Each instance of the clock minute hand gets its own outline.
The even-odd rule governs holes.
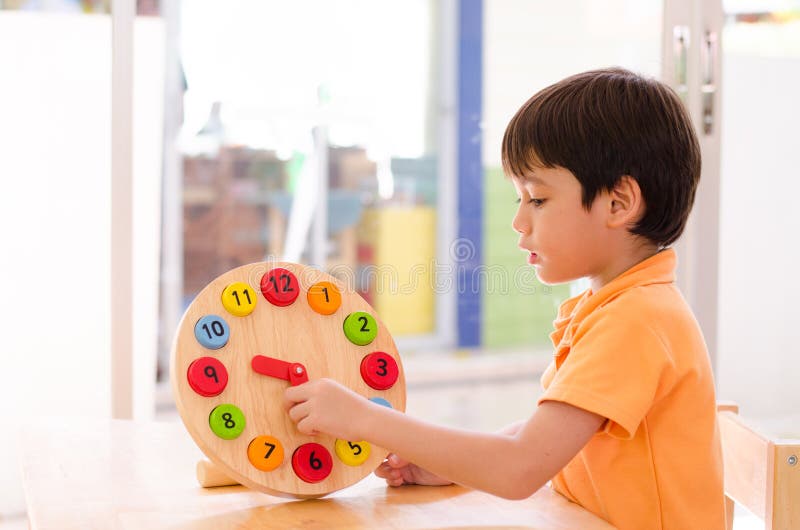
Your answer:
[[[300,363],[292,363],[278,359],[261,355],[257,355],[252,358],[251,365],[253,370],[259,374],[284,380],[289,381],[293,387],[308,381],[308,375],[304,366]]]

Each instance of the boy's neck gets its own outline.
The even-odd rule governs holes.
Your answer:
[[[659,248],[655,244],[649,243],[635,242],[627,246],[621,252],[615,253],[611,259],[602,270],[597,274],[589,277],[591,292],[595,293],[614,279],[639,263],[653,256],[659,252]]]

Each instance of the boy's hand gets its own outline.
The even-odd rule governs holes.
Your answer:
[[[375,475],[386,480],[388,486],[398,487],[407,484],[429,485],[434,486],[449,485],[453,483],[411,463],[406,461],[394,454],[390,454],[387,458],[375,471]]]
[[[332,380],[323,378],[288,388],[284,395],[284,405],[291,420],[295,422],[299,431],[304,434],[313,435],[322,432],[347,441],[358,441],[363,439],[367,430],[364,426],[372,402]]]

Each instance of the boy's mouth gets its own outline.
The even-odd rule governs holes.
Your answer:
[[[538,260],[538,256],[537,253],[533,252],[530,252],[528,258],[528,263],[532,265]]]

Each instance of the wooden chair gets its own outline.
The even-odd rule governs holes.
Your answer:
[[[800,440],[770,439],[760,434],[747,425],[738,414],[738,405],[731,403],[718,403],[718,417],[722,441],[724,464],[724,486],[726,497],[727,529],[732,530],[734,502],[739,503],[764,521],[766,530],[800,530]]]

